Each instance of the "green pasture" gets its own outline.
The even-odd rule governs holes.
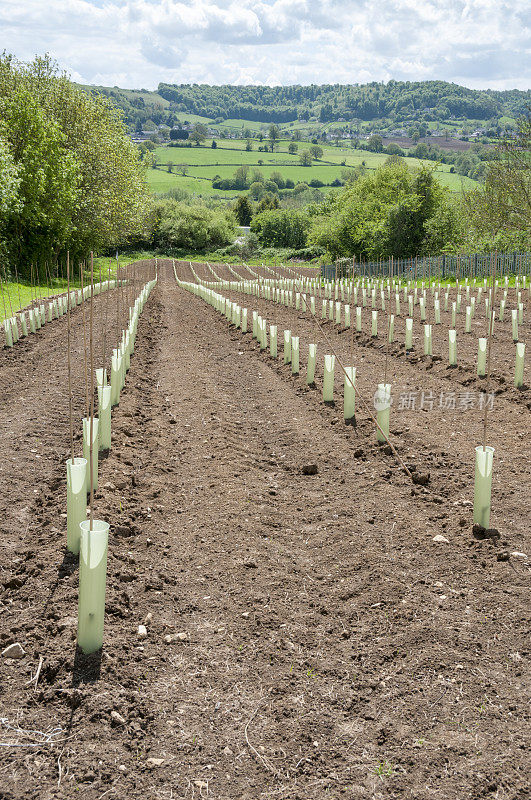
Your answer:
[[[258,132],[261,130],[267,131],[269,127],[270,123],[261,122],[242,119],[228,119],[223,122],[216,125],[216,127],[240,130],[243,128]]]
[[[341,146],[321,145],[323,156],[319,161],[314,161],[311,167],[303,167],[299,162],[301,152],[312,146],[310,142],[299,142],[297,154],[287,153],[289,140],[281,139],[273,153],[258,151],[258,141],[253,141],[253,151],[245,150],[246,140],[234,140],[221,140],[216,148],[212,150],[210,140],[200,147],[157,147],[154,154],[160,166],[156,169],[149,169],[147,174],[148,184],[155,193],[163,193],[177,186],[190,193],[228,197],[235,196],[241,192],[214,190],[209,181],[218,174],[221,178],[231,178],[239,165],[246,165],[260,170],[266,180],[273,171],[279,171],[285,179],[291,178],[295,183],[308,182],[315,178],[327,184],[340,177],[342,169],[364,166],[368,170],[377,169],[389,156],[355,149],[346,145]],[[452,191],[477,187],[478,183],[468,178],[450,172],[451,164],[439,164],[436,174],[441,183]],[[406,162],[411,171],[425,164],[433,166],[433,162],[407,157]],[[183,176],[179,172],[178,164],[187,165],[187,175]],[[167,162],[173,163],[173,172],[169,173],[166,166]]]
[[[212,122],[211,118],[206,117],[198,115],[191,113],[183,112],[179,112],[174,115],[176,119],[180,122],[188,122],[192,124],[199,123],[207,125],[211,124]]]

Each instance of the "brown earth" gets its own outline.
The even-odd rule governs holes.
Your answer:
[[[113,419],[113,447],[101,464],[95,514],[111,522],[105,640],[102,653],[85,658],[76,651],[77,561],[65,552],[65,463],[69,450],[64,317],[0,356],[1,646],[19,641],[27,652],[23,660],[0,659],[1,798],[184,798],[309,800],[315,798],[410,798],[443,800],[522,799],[530,795],[525,751],[529,744],[529,560],[511,553],[529,553],[529,389],[519,392],[500,380],[509,369],[512,343],[500,327],[494,352],[496,401],[489,415],[488,441],[496,447],[491,530],[487,536],[472,531],[473,447],[481,440],[482,418],[477,409],[392,410],[392,440],[410,468],[431,476],[427,487],[413,485],[391,455],[374,443],[374,426],[358,401],[357,426],[343,425],[340,378],[336,371],[336,409],[322,405],[320,369],[313,388],[268,356],[204,302],[176,286],[170,266],[162,264],[159,282],[143,312],[130,373]],[[324,330],[341,356],[357,365],[359,393],[369,400],[385,369],[396,391],[456,392],[484,387],[473,375],[473,346],[463,343],[463,370],[446,370],[445,361],[412,357],[372,339],[327,323]],[[318,342],[319,366],[328,347],[307,315],[248,296],[232,295],[273,322],[301,335],[301,367],[305,368],[308,341]],[[83,412],[82,321],[79,308],[71,321],[76,432]],[[46,732],[51,743],[28,747],[36,738],[20,730]],[[139,641],[136,628],[145,621],[149,635]],[[180,277],[192,279],[189,266],[178,264]],[[303,474],[314,463],[318,474]],[[38,682],[32,679],[42,658]],[[434,543],[440,533],[450,542]]]

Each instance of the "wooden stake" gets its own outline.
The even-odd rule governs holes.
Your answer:
[[[4,311],[4,318],[7,319],[8,317],[6,304],[5,302],[4,289],[2,277],[2,275],[0,272],[0,286],[2,294],[2,298]]]
[[[18,274],[16,265],[16,263],[14,267],[15,271],[15,277],[17,285],[19,301],[19,310],[23,309],[22,308],[22,303],[20,291],[20,285],[18,279]]]
[[[94,493],[93,456],[93,437],[94,415],[94,370],[93,347],[93,291],[94,287],[93,274],[93,254],[91,251],[91,283],[90,306],[90,331],[89,335],[90,361],[90,395],[91,399],[90,406],[90,433],[89,450],[90,472],[90,521],[89,530],[93,531],[93,515]]]
[[[89,402],[88,385],[87,362],[86,339],[86,331],[85,308],[84,296],[83,273],[84,262],[80,266],[81,293],[82,295],[82,309],[83,331],[84,368],[85,396],[86,416],[87,420],[89,417]]]
[[[491,254],[491,283],[489,295],[489,311],[487,324],[488,336],[487,363],[486,395],[488,392],[490,383],[491,361],[491,350],[493,327],[493,308],[495,300],[494,294],[497,256],[497,251],[493,260]],[[485,401],[484,417],[483,424],[483,452],[486,448],[487,428],[487,401]]]
[[[71,331],[70,324],[70,275],[69,252],[67,250],[67,290],[68,294],[67,301],[67,359],[68,381],[69,407],[70,437],[72,466],[74,463],[74,449],[73,426],[72,390],[71,385],[71,364],[70,341],[70,335]]]

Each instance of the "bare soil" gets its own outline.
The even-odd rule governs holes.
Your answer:
[[[397,392],[479,392],[486,387],[473,376],[473,347],[463,344],[462,370],[447,370],[446,363],[402,351],[328,323],[324,329],[340,356],[359,368],[356,426],[343,424],[340,375],[336,372],[336,407],[322,405],[320,368],[313,388],[265,352],[198,298],[177,287],[168,261],[139,322],[137,343],[120,405],[113,413],[112,450],[101,462],[95,515],[111,522],[105,640],[102,652],[86,658],[76,650],[77,561],[65,551],[65,461],[69,454],[65,317],[11,350],[0,351],[0,645],[20,642],[27,654],[21,660],[0,659],[0,799],[192,798],[309,800],[315,798],[410,798],[442,800],[522,800],[530,796],[526,752],[529,745],[529,560],[513,553],[529,554],[530,396],[505,381],[513,345],[500,329],[494,353],[496,398],[488,419],[488,440],[496,448],[491,532],[472,531],[474,448],[482,439],[482,416],[477,409],[392,409],[391,438],[409,468],[430,477],[427,486],[413,485],[390,453],[375,444],[374,427],[362,405],[385,375]],[[308,315],[247,296],[233,296],[301,337],[301,367],[305,368],[308,342],[318,342],[318,366],[328,346]],[[77,454],[83,409],[83,327],[79,308],[71,320]],[[38,737],[21,731],[48,733],[48,743],[32,747]],[[193,280],[188,264],[177,264],[180,277]],[[116,337],[116,320],[107,320],[108,337]],[[207,267],[193,265],[200,277],[211,280]],[[148,638],[138,639],[138,624],[146,624]],[[440,533],[449,543],[432,541]]]

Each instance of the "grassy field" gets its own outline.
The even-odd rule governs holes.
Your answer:
[[[231,178],[239,165],[245,165],[260,170],[266,179],[275,171],[279,171],[285,179],[290,179],[297,183],[316,179],[328,184],[340,177],[343,169],[363,166],[366,170],[374,170],[386,161],[388,155],[372,153],[347,146],[322,145],[323,155],[319,161],[313,161],[311,168],[300,165],[300,153],[312,145],[307,142],[299,142],[297,154],[288,153],[288,140],[279,141],[274,153],[258,151],[258,141],[253,141],[253,151],[246,151],[246,140],[218,140],[218,148],[212,149],[210,139],[201,147],[159,147],[153,152],[159,164],[173,163],[174,167],[171,174],[164,165],[148,171],[148,182],[153,192],[160,193],[178,187],[190,193],[205,196],[230,197],[236,196],[242,192],[212,189],[210,180],[217,175],[223,178]],[[476,187],[478,183],[468,178],[450,172],[450,164],[440,164],[436,174],[441,183],[452,191]],[[426,162],[413,158],[407,158],[406,163],[411,170],[418,168],[424,163],[433,166],[433,162]],[[178,164],[184,164],[188,168],[186,177],[179,173]]]

